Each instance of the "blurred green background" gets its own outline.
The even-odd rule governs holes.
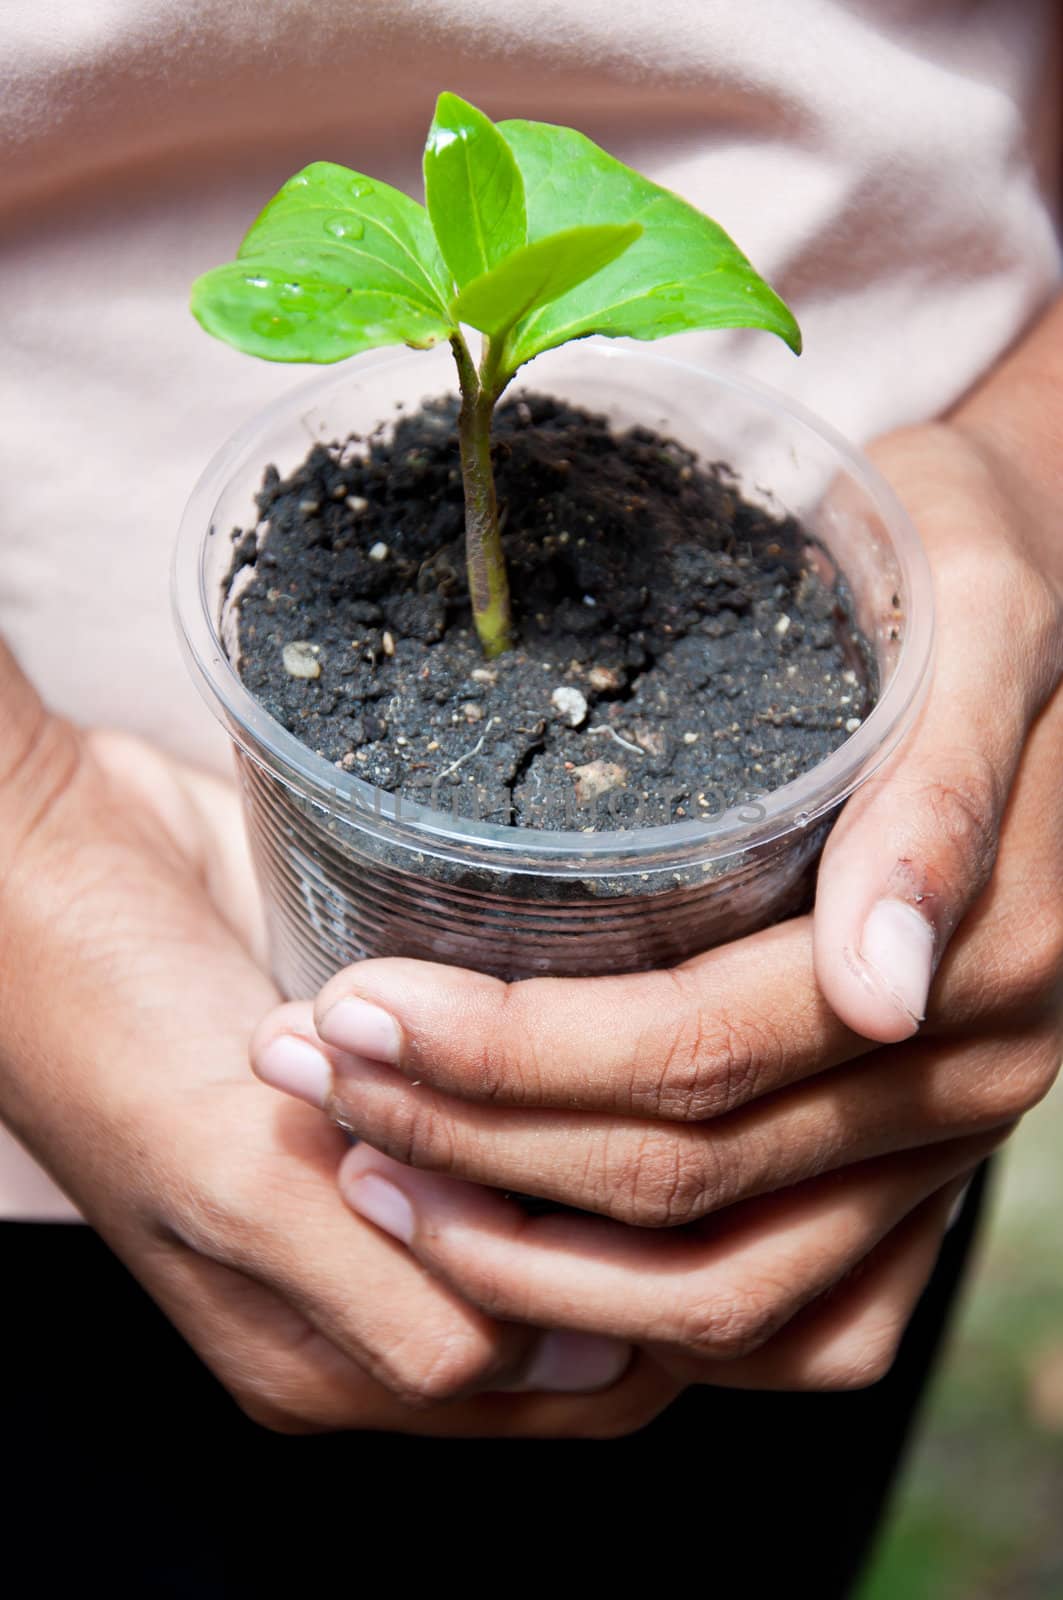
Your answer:
[[[1063,1600],[1063,1080],[1026,1119],[999,1160],[990,1217],[876,1557],[856,1600]]]

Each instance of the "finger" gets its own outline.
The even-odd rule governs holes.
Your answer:
[[[785,1329],[752,1355],[713,1367],[709,1379],[715,1386],[773,1390],[850,1390],[868,1387],[885,1377],[895,1360],[905,1331],[936,1264],[951,1211],[971,1178],[967,1173],[926,1200],[888,1235],[845,1281],[800,1313]]]
[[[509,985],[472,972],[434,964],[394,959],[366,961],[339,974],[323,988],[314,1007],[319,1036],[338,1049],[396,1066],[408,1079],[424,1081],[457,1096],[502,1105],[576,1108],[670,1120],[698,1120],[715,1116],[870,1048],[839,1021],[816,988],[807,918],[699,956],[674,970],[588,980],[541,978]]]
[[[505,1319],[603,1333],[639,1344],[661,1345],[705,1361],[732,1359],[760,1347],[807,1304],[832,1286],[925,1198],[984,1156],[996,1141],[990,1138],[956,1143],[851,1170],[842,1181],[820,1181],[679,1232],[651,1234],[598,1219],[561,1214],[533,1218],[505,1198],[473,1186],[459,1187],[398,1164],[361,1144],[345,1157],[340,1182],[349,1206],[403,1242],[430,1271],[490,1314]]]
[[[478,1391],[524,1384],[566,1391],[603,1389],[615,1381],[631,1353],[610,1340],[571,1339],[565,1332],[541,1334],[492,1320],[449,1288],[426,1277],[408,1255],[378,1231],[352,1219],[336,1188],[336,1170],[347,1143],[335,1130],[303,1108],[269,1098],[270,1133],[248,1144],[260,1153],[254,1163],[242,1163],[234,1152],[214,1152],[222,1171],[207,1172],[202,1160],[197,1180],[210,1196],[210,1213],[201,1219],[192,1211],[180,1232],[182,1244],[209,1256],[222,1240],[226,1263],[273,1290],[342,1354],[411,1405],[447,1401]],[[258,1108],[248,1107],[249,1122]]]
[[[390,1068],[315,1046],[311,1036],[299,1039],[299,1051],[317,1062],[318,1092],[334,1121],[402,1163],[600,1213],[646,1228],[674,1227],[747,1199],[865,1159],[1013,1122],[1046,1092],[1059,1065],[1058,1033],[1053,1018],[1015,1038],[919,1040],[814,1078],[706,1124],[648,1122],[596,1113],[491,1108],[408,1081]],[[280,1087],[288,1052],[275,1035],[261,1034],[255,1059],[256,1072]],[[310,1028],[308,1011],[293,1006],[285,1013],[295,1025]]]
[[[184,1250],[176,1257],[170,1252],[142,1277],[160,1305],[251,1419],[277,1432],[298,1433],[360,1429],[454,1437],[614,1437],[641,1427],[673,1399],[680,1385],[662,1373],[658,1364],[635,1358],[604,1394],[528,1388],[512,1394],[484,1393],[435,1404],[413,1404],[378,1382],[311,1327],[300,1314],[264,1286],[228,1268]]]
[[[971,476],[967,495],[951,480],[951,498],[940,497],[942,441],[922,431],[919,439],[897,442],[887,463],[925,538],[935,573],[939,644],[930,695],[916,730],[895,758],[848,802],[828,842],[819,873],[814,924],[816,973],[824,994],[840,1018],[856,1032],[886,1043],[907,1038],[924,1020],[933,975],[959,922],[983,890],[993,869],[1002,815],[1030,723],[1044,703],[1059,672],[1058,606],[1045,580],[1011,553],[1009,543],[1010,512],[962,451],[956,468]]]

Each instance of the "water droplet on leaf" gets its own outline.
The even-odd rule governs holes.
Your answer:
[[[350,185],[350,192],[353,198],[357,199],[366,197],[374,192],[373,188],[373,184],[366,180],[357,180]]]
[[[331,236],[338,239],[356,239],[361,238],[364,232],[364,225],[358,218],[348,215],[331,217],[324,222],[324,231]]]

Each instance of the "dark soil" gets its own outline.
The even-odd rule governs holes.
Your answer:
[[[462,553],[463,508],[454,403],[433,401],[366,440],[316,447],[285,482],[270,467],[258,498],[263,525],[234,534],[240,668],[245,684],[275,718],[326,759],[401,797],[519,826],[609,828],[712,815],[784,784],[821,761],[858,726],[875,699],[868,648],[855,629],[843,582],[804,527],[743,498],[726,466],[702,463],[678,444],[641,428],[615,437],[605,420],[533,393],[501,406],[496,421],[496,476],[520,645],[492,662],[485,661],[470,622]]]

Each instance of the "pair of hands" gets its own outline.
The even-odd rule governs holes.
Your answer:
[[[0,822],[0,1109],[252,1417],[286,1431],[352,1427],[449,1434],[607,1437],[640,1427],[690,1382],[793,1388],[863,1385],[887,1369],[967,1174],[1049,1087],[1059,1063],[1063,852],[1063,581],[1047,540],[1050,512],[1009,470],[991,435],[965,424],[916,429],[881,446],[880,461],[918,521],[935,570],[941,636],[935,684],[916,736],[845,808],[822,862],[816,912],[703,956],[670,973],[588,981],[536,980],[508,987],[470,973],[403,962],[369,962],[336,977],[315,1003],[275,1008],[235,794],[120,735],[80,733],[45,713],[9,658],[3,663]],[[511,1187],[599,1214],[529,1216],[499,1191]],[[302,1098],[282,1096],[247,1072],[247,1039],[258,1074]],[[368,1141],[351,1150],[337,1122]]]

